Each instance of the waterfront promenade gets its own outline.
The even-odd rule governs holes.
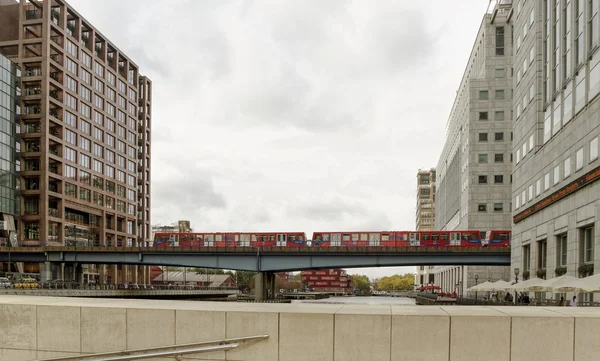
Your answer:
[[[253,303],[91,299],[20,296],[0,296],[0,332],[3,336],[0,352],[0,360],[26,361],[48,358],[182,344],[238,337],[269,335],[263,340],[240,344],[236,349],[184,357],[196,360],[216,359],[270,361],[317,360],[351,360],[496,361],[580,361],[596,359],[600,348],[600,310],[596,308],[544,307],[430,306],[287,304],[259,304]],[[173,360],[165,358],[156,358],[152,360]]]

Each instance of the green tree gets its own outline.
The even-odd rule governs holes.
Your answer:
[[[237,276],[237,280],[238,288],[242,290],[248,288],[250,289],[254,287],[254,277],[257,273],[256,272],[246,271],[235,271],[234,280]]]
[[[361,293],[365,293],[369,291],[371,287],[369,278],[365,275],[361,275],[355,274],[356,275],[351,275],[352,279],[353,289],[358,289]]]
[[[412,274],[408,274],[400,275],[396,274],[396,275],[385,277],[379,279],[376,286],[377,290],[383,291],[398,290],[412,290],[414,286],[414,277]]]

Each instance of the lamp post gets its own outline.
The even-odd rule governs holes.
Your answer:
[[[515,280],[515,284],[519,283],[518,282],[519,268],[515,268],[514,270]],[[517,302],[517,292],[515,289],[515,305]]]
[[[476,285],[476,287],[478,283],[478,279],[479,277],[476,273],[474,277],[475,279]],[[475,293],[476,295],[476,299],[478,298],[478,294],[476,289]]]
[[[75,225],[72,226],[72,230],[74,237],[74,245],[75,249],[74,256],[74,261],[72,275],[72,282],[74,282],[76,281],[76,277],[77,257],[77,230]]]

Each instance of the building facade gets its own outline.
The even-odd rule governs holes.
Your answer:
[[[150,144],[152,85],[149,79],[141,75],[137,65],[64,1],[16,1],[2,0],[0,4],[0,53],[7,56],[21,68],[23,93],[21,100],[20,133],[21,169],[19,173],[20,213],[18,220],[18,241],[25,246],[57,245],[132,246],[150,244]],[[145,283],[150,282],[148,272],[140,272],[137,267],[117,266],[102,267],[98,270],[100,282],[119,283],[128,282]]]
[[[513,64],[512,7],[510,2],[500,1],[484,16],[479,30],[446,125],[446,140],[436,168],[437,172],[435,207],[435,229],[443,230],[464,229],[476,229],[484,232],[494,229],[511,229],[512,115],[512,72]],[[475,274],[480,279],[495,281],[500,278],[509,279],[509,267],[462,267],[435,267],[435,283],[441,286],[444,291],[465,294],[467,288],[475,284]]]
[[[20,109],[18,105],[21,93],[20,82],[20,69],[6,57],[0,55],[0,246],[15,246],[12,241],[16,241],[16,218],[19,214],[18,205],[17,172],[18,172],[17,145],[18,129],[17,125]],[[12,270],[12,266],[7,263],[2,265],[2,271]]]
[[[301,279],[307,288],[311,289],[317,292],[333,292],[347,294],[352,293],[353,288],[352,283],[352,277],[345,272],[347,271],[340,269],[330,269],[326,270],[307,270],[301,272]]]
[[[419,231],[435,230],[435,195],[436,189],[435,185],[436,179],[436,171],[434,167],[430,169],[419,169],[417,176],[417,184],[416,225],[415,229]],[[417,272],[415,284],[420,285],[432,284],[435,282],[433,272],[435,266],[417,266]]]
[[[515,118],[513,151],[515,162],[513,180],[513,216],[512,269],[518,269],[520,279],[536,276],[548,279],[564,274],[580,277],[597,273],[600,266],[600,253],[594,251],[600,246],[600,164],[599,156],[600,118],[600,2],[596,0],[540,1],[517,1],[514,16],[516,46],[515,50],[514,107]],[[591,300],[591,294],[583,296]]]

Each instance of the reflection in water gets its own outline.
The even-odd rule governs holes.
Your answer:
[[[293,300],[292,303],[306,303],[329,304],[356,304],[379,305],[415,305],[415,299],[404,297],[389,297],[379,296],[375,297],[371,296],[364,297],[358,296],[351,296],[347,297],[341,296],[336,296],[325,299],[315,300]]]

